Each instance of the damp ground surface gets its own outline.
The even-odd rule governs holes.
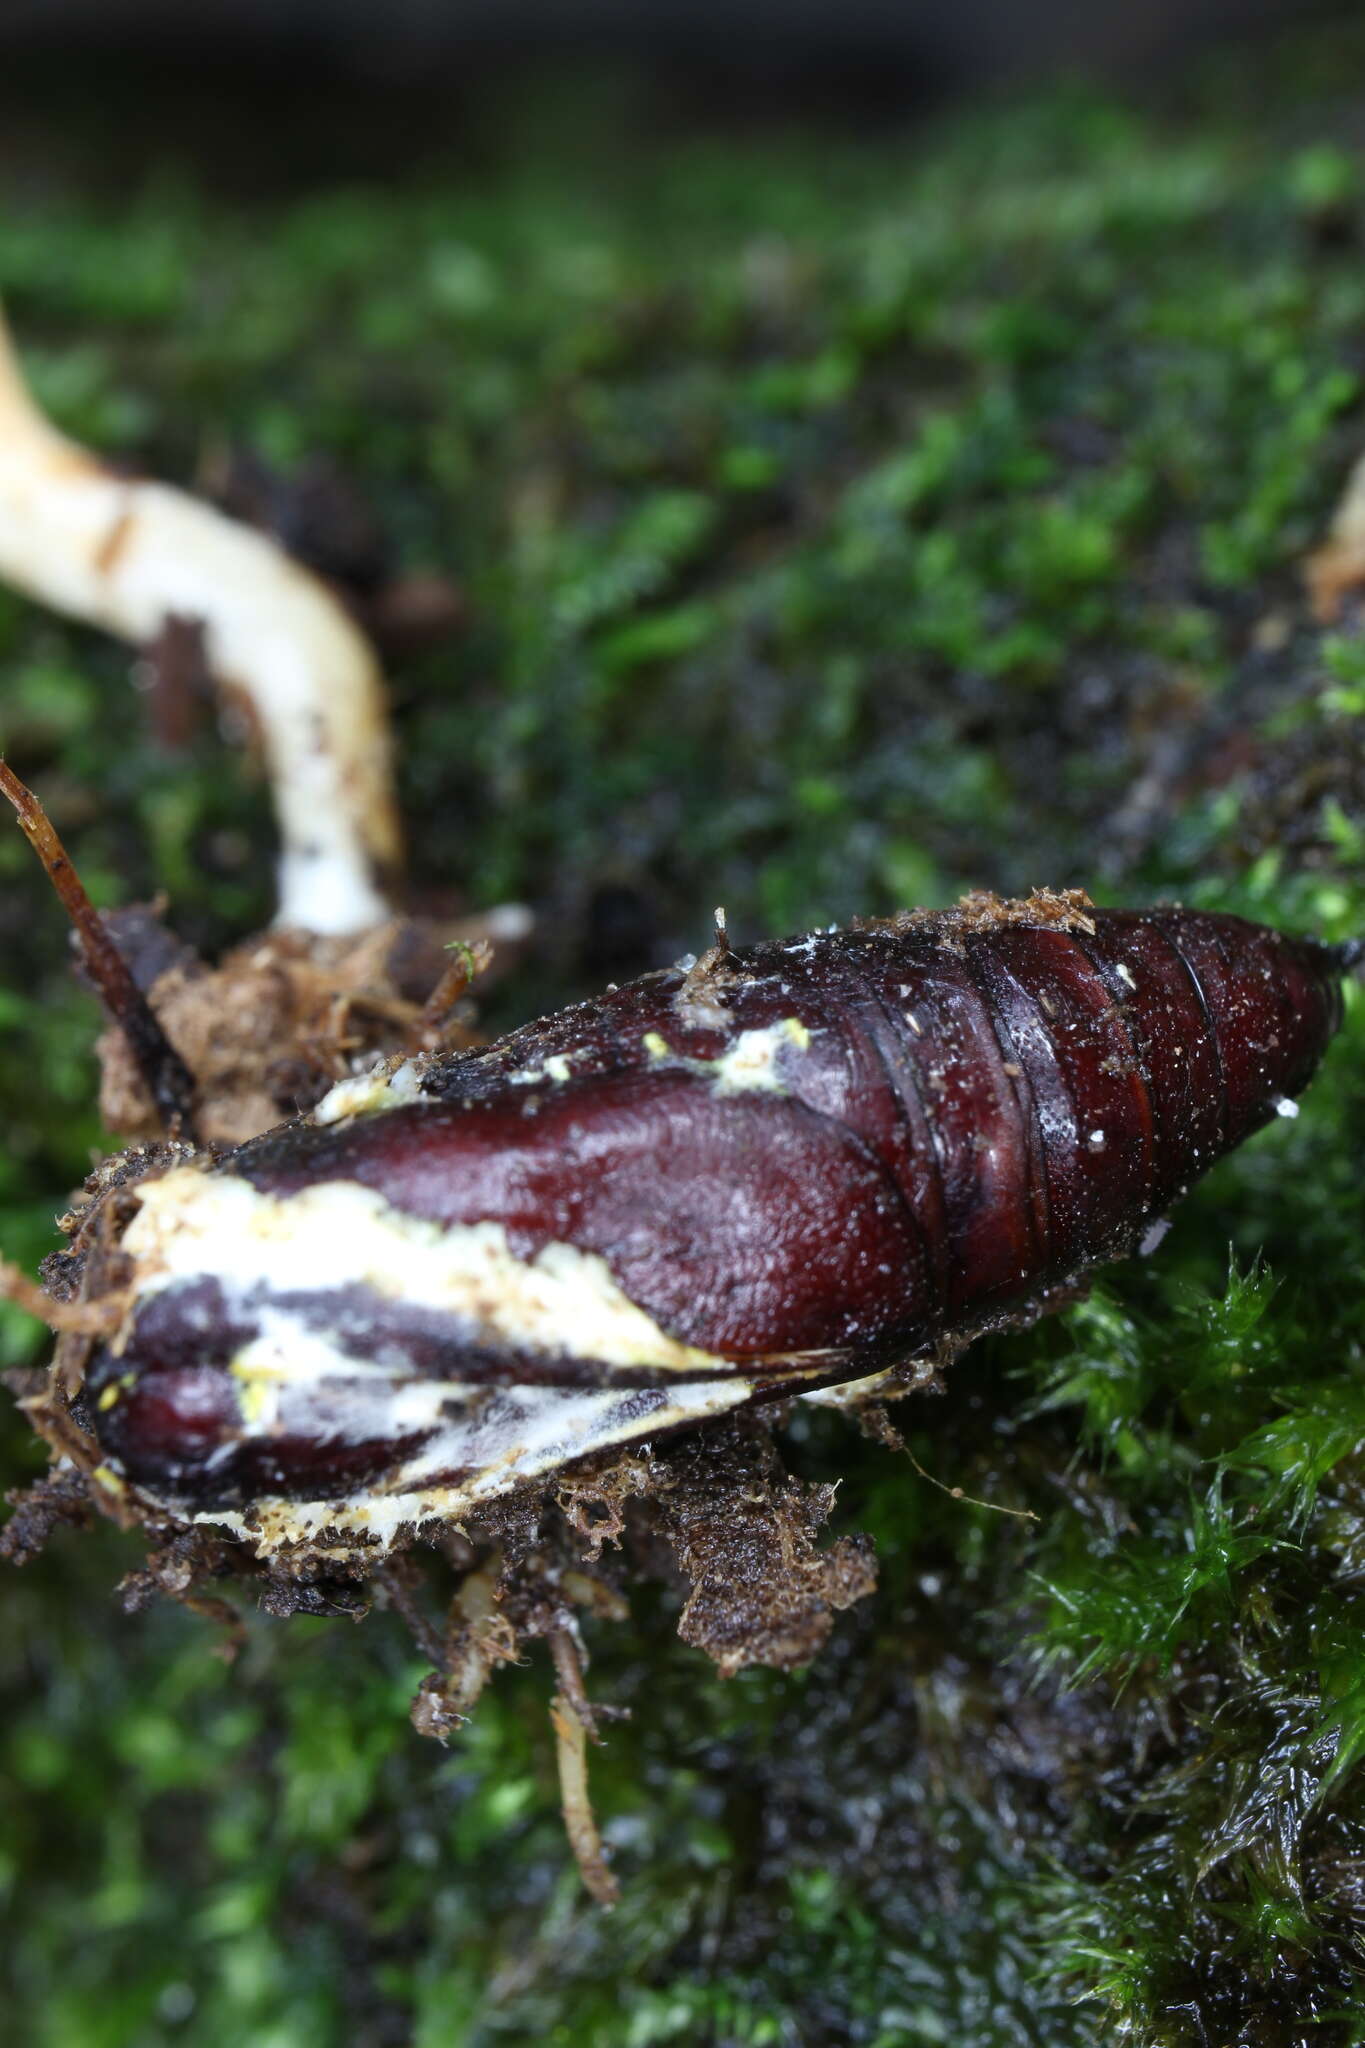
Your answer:
[[[492,1007],[497,1026],[704,946],[717,902],[741,938],[1039,882],[1133,903],[1171,896],[1341,938],[1365,931],[1365,637],[1311,620],[1299,575],[1365,435],[1365,48],[1335,34],[1212,66],[1156,99],[1074,88],[922,124],[650,133],[617,85],[529,90],[475,148],[424,146],[418,167],[263,182],[196,156],[181,120],[101,183],[78,130],[0,145],[0,289],[50,410],[112,456],[181,479],[218,474],[232,444],[290,478],[323,461],[348,479],[395,567],[453,576],[465,604],[458,633],[390,662],[416,902],[439,909],[527,898],[544,939]],[[832,1528],[875,1536],[882,1576],[806,1674],[750,1671],[724,1683],[676,1637],[677,1597],[642,1581],[628,1623],[587,1623],[593,1695],[632,1710],[593,1757],[593,1788],[625,1898],[605,1917],[580,1892],[558,1820],[543,1657],[504,1673],[446,1752],[415,1737],[405,1710],[423,1668],[398,1622],[251,1618],[232,1668],[203,1620],[163,1605],[126,1618],[112,1591],[139,1551],[114,1531],[61,1533],[42,1560],[0,1581],[0,1878],[7,1914],[0,2001],[34,2048],[484,2048],[497,2042],[778,2044],[1341,2048],[1365,2038],[1365,1190],[1365,1007],[1356,999],[1319,1083],[1180,1208],[1166,1242],[1033,1331],[983,1342],[899,1414],[915,1463],[824,1415],[787,1430],[783,1456],[803,1478],[841,1482]],[[163,890],[189,939],[222,947],[269,916],[271,831],[263,789],[207,711],[175,750],[154,740],[124,652],[0,595],[0,734],[106,906]],[[0,836],[0,1243],[34,1266],[96,1145],[93,1006],[69,984],[61,924],[17,833]],[[3,1312],[4,1362],[40,1357],[33,1325]],[[2,1443],[12,1484],[41,1464],[12,1417]]]

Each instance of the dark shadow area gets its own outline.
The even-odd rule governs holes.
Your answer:
[[[342,176],[376,176],[502,154],[530,104],[552,122],[570,105],[575,129],[589,107],[619,141],[689,130],[822,123],[844,130],[893,125],[966,97],[1062,75],[1091,75],[1122,83],[1173,82],[1210,47],[1253,46],[1277,30],[1350,15],[1337,0],[1164,0],[1144,8],[1096,9],[1071,1],[894,5],[891,0],[790,0],[786,3],[628,5],[626,0],[514,0],[441,8],[410,0],[382,9],[312,0],[203,0],[191,9],[137,0],[110,7],[85,0],[42,0],[0,16],[0,155],[117,183],[153,158],[210,162],[222,187],[250,190]]]

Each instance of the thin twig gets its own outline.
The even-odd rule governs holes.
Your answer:
[[[195,1082],[185,1063],[170,1042],[86,892],[52,824],[35,795],[0,760],[0,791],[16,809],[20,826],[42,864],[75,929],[87,971],[109,1013],[122,1031],[169,1136],[193,1143]]]

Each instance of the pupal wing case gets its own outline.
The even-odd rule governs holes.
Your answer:
[[[110,1472],[178,1514],[235,1529],[263,1552],[289,1542],[386,1543],[403,1527],[461,1511],[579,1456],[767,1398],[852,1381],[1018,1310],[1097,1261],[1126,1253],[1188,1183],[1305,1087],[1340,1019],[1340,953],[1235,919],[1179,910],[1095,911],[1080,893],[1040,893],[1022,903],[972,896],[957,908],[709,955],[695,968],[651,975],[523,1029],[483,1051],[409,1062],[338,1084],[314,1113],[227,1154],[143,1181],[122,1243],[134,1280],[121,1337],[95,1354],[88,1377],[90,1413]]]

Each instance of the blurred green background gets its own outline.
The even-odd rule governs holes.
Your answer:
[[[1365,931],[1365,638],[1310,620],[1299,573],[1365,440],[1365,38],[1336,29],[1210,59],[1157,89],[1056,87],[906,125],[833,119],[737,127],[661,119],[621,76],[505,85],[440,148],[348,173],[346,142],[285,179],[193,145],[194,114],[55,95],[50,124],[0,142],[0,288],[40,396],[63,425],[116,458],[186,481],[231,443],[288,472],[324,456],[346,473],[387,534],[395,566],[453,575],[467,608],[458,637],[389,664],[417,902],[535,902],[543,941],[495,1001],[500,1025],[701,944],[717,902],[741,938],[991,887],[1082,884],[1110,902],[1173,895],[1337,937]],[[807,1674],[718,1680],[675,1640],[676,1598],[637,1586],[629,1626],[589,1625],[595,1694],[634,1707],[592,1769],[625,1903],[606,1918],[580,1893],[559,1826],[543,1660],[503,1675],[447,1754],[413,1735],[404,1708],[422,1668],[396,1622],[250,1621],[247,1650],[229,1669],[207,1624],[175,1609],[123,1617],[112,1590],[139,1548],[113,1531],[59,1536],[42,1562],[0,1579],[0,2008],[7,2037],[41,2048],[466,2048],[530,2040],[599,2047],[1111,2043],[1267,2048],[1365,2041],[1365,1273],[1365,1014],[1359,1002],[1300,1118],[1260,1137],[1186,1202],[1157,1258],[1110,1271],[1086,1305],[967,1354],[943,1398],[901,1411],[925,1471],[1034,1522],[956,1501],[833,1418],[803,1419],[784,1444],[794,1470],[843,1480],[836,1524],[876,1534],[883,1584]],[[208,720],[185,752],[158,749],[123,650],[0,593],[0,742],[46,801],[101,904],[167,891],[178,928],[212,949],[269,917],[271,833],[264,791]],[[32,1266],[97,1146],[92,1006],[69,982],[62,921],[17,833],[0,835],[0,1245]],[[34,1324],[0,1310],[4,1362],[41,1358]],[[2,1456],[13,1485],[43,1462],[7,1415]]]

